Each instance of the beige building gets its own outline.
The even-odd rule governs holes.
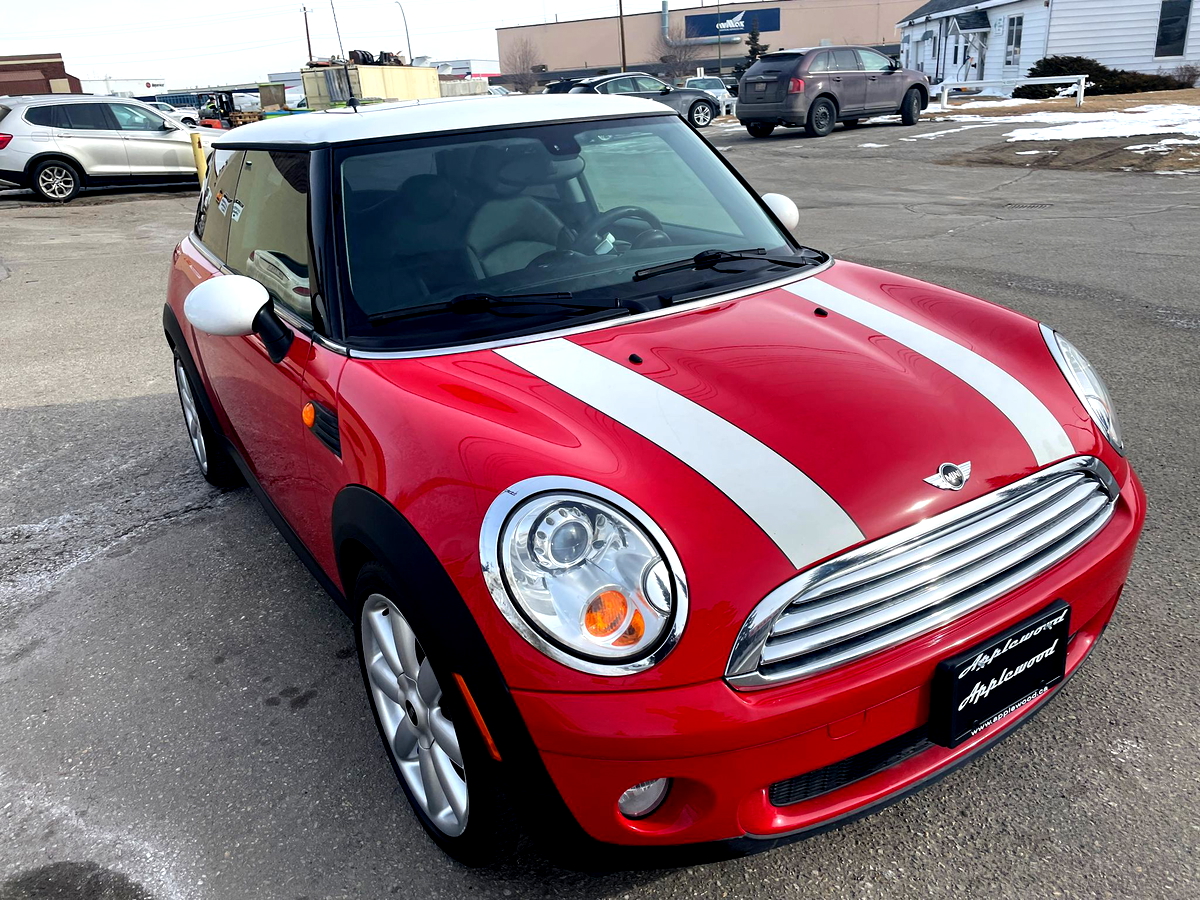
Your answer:
[[[725,73],[746,57],[747,34],[757,22],[761,42],[774,49],[822,44],[866,44],[895,54],[900,49],[896,23],[912,10],[913,0],[768,0],[764,2],[727,3],[678,8],[656,12],[625,15],[624,20],[626,68],[660,72],[664,37],[694,45],[687,53],[688,61],[715,73],[719,67]],[[620,21],[617,16],[500,28],[497,33],[502,69],[507,74],[529,63],[543,83],[562,76],[583,76],[621,69]]]

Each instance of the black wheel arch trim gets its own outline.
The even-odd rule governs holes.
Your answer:
[[[67,153],[60,151],[44,151],[30,158],[26,164],[24,174],[28,185],[32,185],[34,170],[43,162],[53,160],[60,161],[71,165],[80,176],[81,187],[88,186],[90,182],[90,177],[81,164]]]
[[[415,609],[426,636],[437,644],[438,658],[453,660],[455,671],[464,678],[499,751],[509,784],[522,784],[519,800],[532,814],[524,817],[526,829],[555,844],[580,844],[590,841],[566,806],[549,775],[492,652],[467,605],[440,560],[406,517],[382,495],[362,485],[348,485],[339,492],[333,506],[332,529],[339,579],[350,596],[361,565],[372,561],[383,567],[398,590],[421,599]],[[334,596],[357,624],[357,614],[353,597]],[[448,647],[438,638],[453,634],[454,648]]]

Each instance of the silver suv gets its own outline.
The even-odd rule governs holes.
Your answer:
[[[185,181],[197,177],[189,134],[199,131],[204,147],[223,132],[213,129],[188,127],[137,100],[83,95],[32,95],[24,96],[0,96],[0,180],[31,189],[47,201],[67,202],[76,196],[81,188],[126,182],[161,183]]]

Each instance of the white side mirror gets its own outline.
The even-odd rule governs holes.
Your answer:
[[[790,231],[798,226],[800,219],[799,211],[795,202],[785,195],[774,193],[762,194],[762,200],[786,229]]]
[[[225,336],[244,336],[254,332],[254,322],[259,313],[269,302],[268,292],[260,283],[248,277],[237,275],[221,275],[212,277],[193,288],[187,296],[184,305],[185,316],[194,327],[209,334]]]

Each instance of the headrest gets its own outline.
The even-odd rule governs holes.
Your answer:
[[[451,182],[445,177],[431,174],[420,174],[409,177],[401,186],[398,193],[398,198],[405,212],[411,215],[415,214],[432,219],[438,219],[450,213],[457,202],[457,191]]]

